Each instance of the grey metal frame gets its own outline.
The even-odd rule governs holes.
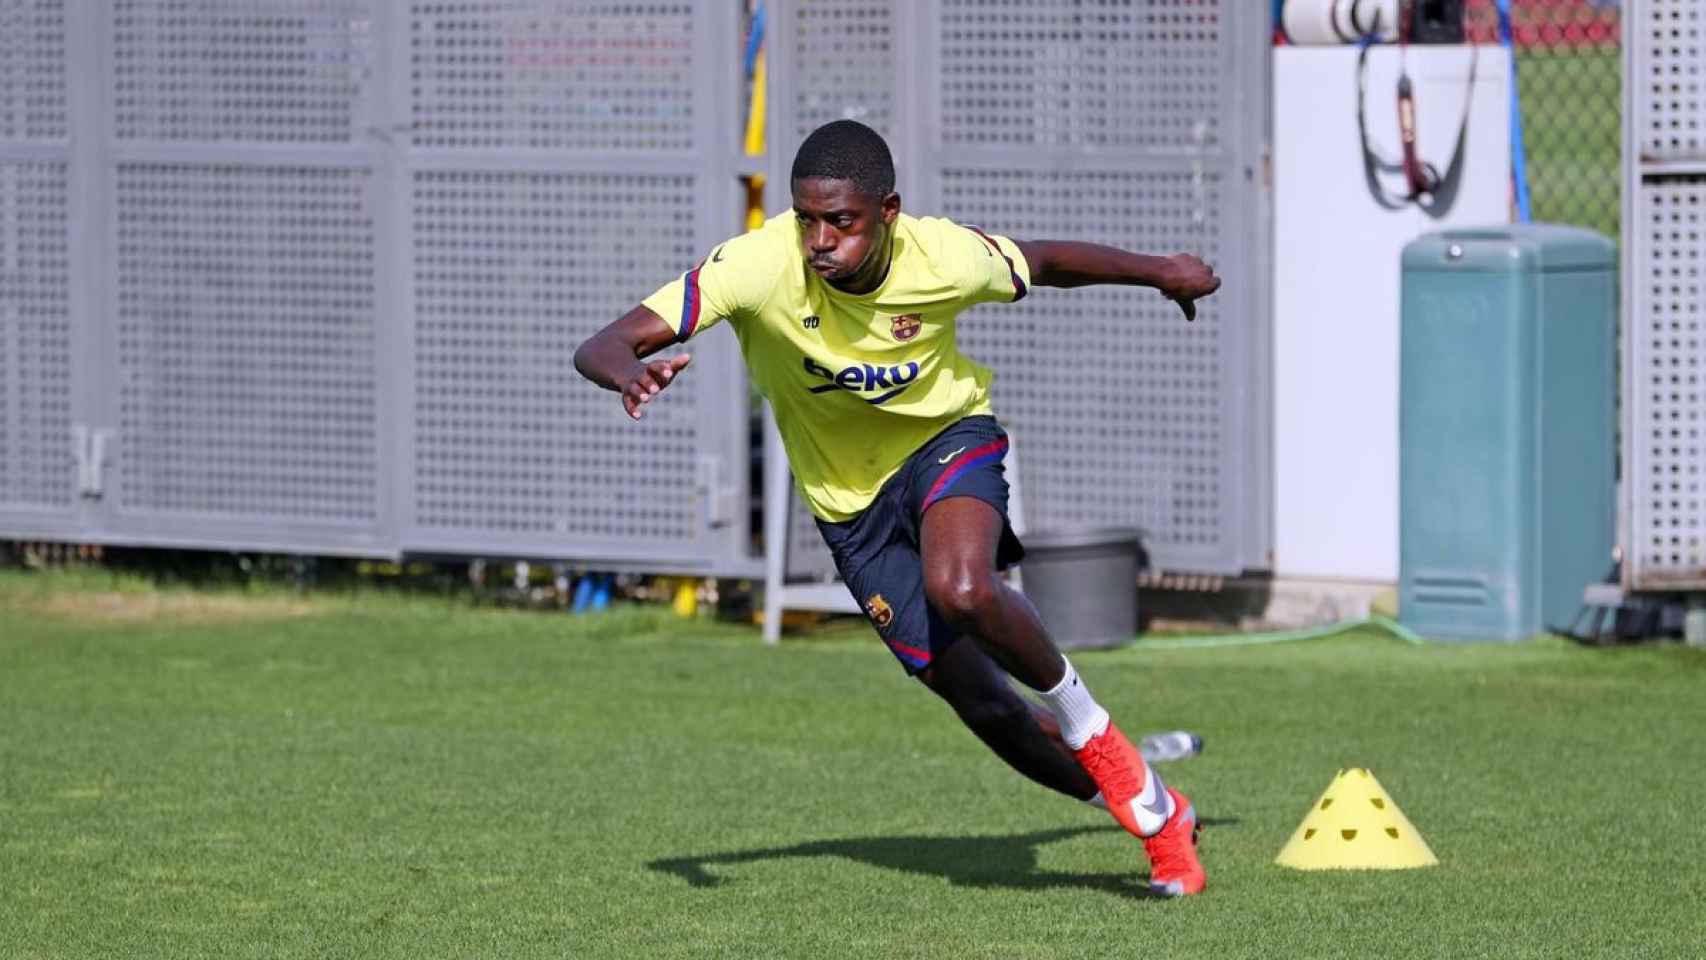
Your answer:
[[[86,507],[80,495],[72,426],[86,421],[91,385],[87,372],[74,358],[86,356],[92,340],[88,321],[92,308],[79,252],[85,248],[90,228],[90,173],[86,157],[75,155],[71,147],[87,133],[79,124],[92,87],[66,64],[52,65],[53,50],[24,49],[18,39],[37,36],[37,29],[20,30],[0,40],[0,54],[11,68],[0,87],[0,196],[0,527],[18,531],[20,536],[53,537],[84,527]],[[77,26],[88,12],[79,5],[63,0],[14,14],[32,17],[32,28],[58,20],[67,61],[72,56]],[[46,107],[15,79],[32,80],[32,67],[58,73]],[[68,263],[65,277],[48,276],[42,260],[55,248],[62,248]],[[63,210],[62,234],[55,237],[55,225],[44,221],[47,210]],[[72,359],[67,368],[57,369],[53,358],[62,344]],[[32,217],[34,228],[24,226],[24,205],[44,211]],[[25,323],[37,328],[26,346]],[[62,477],[63,486],[54,490],[54,476]]]
[[[749,554],[746,504],[749,498],[747,393],[744,369],[735,344],[724,332],[714,331],[690,344],[695,363],[689,376],[640,424],[627,423],[613,394],[597,396],[588,414],[608,413],[607,421],[563,424],[558,441],[573,451],[617,431],[633,454],[628,468],[642,472],[648,460],[664,461],[668,437],[661,438],[655,458],[644,453],[635,438],[673,422],[690,421],[696,435],[691,476],[677,478],[670,493],[692,498],[700,521],[691,536],[657,536],[640,529],[569,538],[536,531],[444,529],[420,521],[422,472],[415,456],[416,429],[405,431],[400,456],[404,477],[401,546],[411,554],[465,554],[579,557],[597,561],[600,568],[742,576],[756,575],[761,563]],[[402,173],[396,186],[399,218],[408,223],[413,215],[409,191],[413,173],[462,171],[479,176],[626,177],[691,178],[696,185],[690,246],[695,259],[735,231],[739,221],[736,154],[738,66],[728,52],[739,48],[735,4],[693,4],[693,126],[690,150],[619,150],[413,147],[406,117],[399,116]],[[643,275],[620,278],[630,293],[627,300],[610,300],[608,322],[693,262],[668,263],[661,251],[645,265]],[[585,497],[618,513],[638,481],[656,479],[612,471]],[[396,57],[406,57],[409,38],[398,31]],[[407,314],[420,320],[420,304],[411,302]],[[398,286],[412,296],[415,286],[405,278]],[[403,395],[417,396],[416,384],[407,384]],[[575,385],[583,397],[592,398],[585,383]],[[563,356],[564,376],[574,377]],[[409,82],[398,69],[398,84]]]
[[[569,392],[571,410],[518,417],[534,428],[523,440],[493,446],[489,421],[445,429],[423,423],[423,399],[444,388],[422,379],[420,269],[414,250],[423,229],[459,223],[421,223],[416,184],[443,175],[442,199],[470,182],[553,178],[564,197],[622,177],[669,184],[650,209],[684,198],[692,211],[683,234],[669,210],[667,232],[686,239],[633,258],[633,275],[580,277],[606,323],[738,228],[738,6],[732,2],[561,0],[444,4],[349,0],[298,11],[330,46],[284,81],[275,73],[198,84],[182,74],[151,76],[135,55],[118,58],[118,35],[199,50],[194,7],[162,19],[152,0],[70,0],[46,6],[64,15],[66,131],[64,137],[0,139],[0,164],[61,164],[72,275],[63,294],[69,318],[72,392],[63,466],[37,463],[32,470],[62,469],[66,493],[50,505],[22,501],[0,482],[0,536],[146,545],[393,557],[411,553],[567,559],[601,568],[745,576],[761,569],[748,544],[748,426],[745,375],[731,339],[719,334],[694,343],[695,374],[673,409],[636,426],[623,421],[616,399],[576,381],[559,333],[550,357],[531,356],[525,335],[509,338],[512,368],[560,361],[543,384]],[[630,129],[595,115],[596,98],[573,97],[565,127],[588,143],[540,149],[503,141],[465,147],[418,144],[411,46],[427,17],[504,20],[513,35],[522,21],[635,18],[636,26],[691,38],[689,75],[668,81],[690,91],[691,127],[656,149],[599,149],[600,132]],[[481,456],[514,460],[533,475],[519,494],[470,470],[461,503],[508,497],[509,524],[462,517],[448,525],[423,520],[426,482],[415,458],[423,431],[479,467]],[[288,372],[269,381],[275,398],[229,405],[206,392],[208,369],[273,375],[282,363]],[[191,378],[181,374],[201,343],[194,325],[225,309],[236,331]],[[126,451],[125,419],[168,431],[172,445]],[[358,285],[353,305],[313,308],[322,276]],[[357,348],[293,339],[293,318],[306,315]],[[271,368],[230,351],[249,326],[264,332]],[[305,138],[294,138],[293,118],[239,105],[244,93],[308,117]],[[504,386],[504,376],[470,363],[455,389]],[[315,475],[284,497],[298,506],[268,500],[280,476]],[[643,189],[596,200],[608,211],[648,202]],[[290,12],[289,0],[257,0],[238,13]],[[507,332],[547,319],[474,317]],[[655,89],[651,76],[603,61],[627,81]],[[565,303],[545,303],[537,313],[589,303],[577,284]],[[541,525],[526,515],[538,505],[569,504]],[[314,431],[319,422],[343,429],[354,416],[353,441]],[[301,254],[316,230],[331,238],[327,251]],[[121,83],[137,118],[120,131]],[[289,84],[306,84],[329,96],[292,99]],[[534,276],[526,296],[565,289]],[[605,521],[602,535],[573,526],[582,516]],[[288,196],[295,209],[272,210],[269,190]],[[533,237],[525,215],[505,235]],[[573,413],[596,402],[609,421]],[[548,449],[548,477],[528,458]],[[474,228],[517,210],[501,205]],[[251,83],[224,100],[222,85]],[[324,79],[347,67],[353,82]],[[459,116],[483,121],[479,103]],[[328,387],[324,370],[348,373]],[[517,68],[523,87],[540,78]],[[476,235],[469,260],[485,255]],[[259,42],[247,33],[220,43]],[[204,12],[233,11],[211,0]]]
[[[1641,0],[1628,5],[1624,13],[1623,240],[1622,506],[1620,520],[1625,589],[1706,591],[1706,282],[1706,77],[1698,67],[1706,58],[1706,11],[1694,0]]]
[[[90,29],[100,46],[97,69],[77,70],[101,78],[100,226],[97,397],[90,433],[104,442],[97,504],[86,539],[113,544],[378,556],[396,555],[394,502],[384,481],[388,440],[397,433],[392,366],[383,358],[396,355],[393,292],[376,255],[400,240],[385,211],[383,178],[388,150],[380,127],[387,108],[382,44],[352,99],[349,134],[340,141],[294,142],[283,138],[218,141],[175,132],[193,121],[170,113],[156,121],[168,136],[124,135],[118,28],[120,2],[95,5],[103,16]],[[338,362],[331,357],[305,361],[302,385],[280,384],[275,392],[221,426],[212,370],[174,380],[170,352],[196,346],[197,333],[160,333],[176,323],[171,313],[146,306],[127,336],[124,296],[128,249],[121,222],[127,205],[152,219],[172,217],[190,239],[183,248],[149,246],[146,230],[133,232],[141,261],[129,266],[138,285],[169,277],[207,286],[243,269],[243,239],[209,212],[230,203],[257,222],[271,217],[256,234],[269,253],[308,237],[314,228],[282,224],[289,213],[256,196],[270,182],[329,213],[340,202],[354,202],[366,217],[346,226],[348,239],[367,242],[338,254],[370,257],[375,269],[361,288],[371,299],[370,309],[349,305],[347,319],[366,326],[352,330],[348,339],[372,338],[368,357],[355,359],[353,388],[371,395],[371,446],[342,465],[370,465],[360,508],[319,522],[268,498],[266,471],[281,469],[295,454],[307,457],[296,476],[335,485],[352,481],[314,457],[336,445],[311,435],[292,452],[283,433],[229,436],[260,422],[277,423],[282,431],[306,431],[321,421],[309,407],[352,396],[313,384]],[[354,48],[362,31],[383,35],[389,4],[351,0],[347,25]],[[277,321],[258,303],[216,325],[216,337],[240,337],[241,325],[264,327]],[[342,272],[331,263],[276,267],[291,281],[326,280]],[[126,421],[143,431],[182,435],[169,460],[152,437],[127,437]],[[235,279],[237,303],[252,302],[259,287],[260,266]],[[202,101],[207,123],[243,127],[247,120]],[[230,366],[289,368],[295,357],[282,352]],[[279,290],[270,307],[289,311],[293,295],[309,300],[314,290]],[[152,184],[183,190],[183,195],[147,196]],[[347,180],[354,197],[336,193],[339,179]],[[170,259],[163,265],[146,261],[159,250]],[[144,22],[129,29],[144,36],[153,26]],[[303,315],[327,308],[302,304]],[[157,361],[150,353],[163,348],[169,354]],[[270,330],[288,336],[287,324]]]

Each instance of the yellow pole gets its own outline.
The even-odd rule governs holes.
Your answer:
[[[761,47],[755,59],[753,86],[748,115],[744,146],[747,156],[762,156],[766,149],[767,80],[766,53]],[[743,178],[747,193],[746,229],[750,231],[761,227],[765,219],[763,197],[766,178],[760,173]]]

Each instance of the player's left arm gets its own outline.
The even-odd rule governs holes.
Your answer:
[[[1194,255],[1152,256],[1088,242],[1047,240],[1027,241],[1012,240],[1028,265],[1032,285],[1069,288],[1097,284],[1115,284],[1151,287],[1178,303],[1189,321],[1195,318],[1195,301],[1212,294],[1219,288],[1221,281],[1210,266]]]

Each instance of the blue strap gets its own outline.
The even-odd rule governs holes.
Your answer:
[[[1510,131],[1512,176],[1516,200],[1517,222],[1528,223],[1532,221],[1531,199],[1526,166],[1526,156],[1516,59],[1514,47],[1510,0],[1497,0],[1499,39],[1509,52],[1510,70]]]
[[[757,57],[763,45],[766,26],[766,4],[761,0],[754,13],[750,27],[744,59],[745,75],[750,78],[755,73]]]

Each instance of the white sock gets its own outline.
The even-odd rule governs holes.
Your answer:
[[[1059,683],[1053,688],[1039,694],[1041,700],[1059,722],[1063,739],[1069,748],[1075,751],[1081,749],[1088,741],[1106,730],[1110,721],[1108,712],[1097,704],[1068,661],[1063,657],[1065,672]]]
[[[1085,801],[1087,804],[1104,811],[1108,810],[1106,801],[1102,793],[1099,790],[1093,797]]]

